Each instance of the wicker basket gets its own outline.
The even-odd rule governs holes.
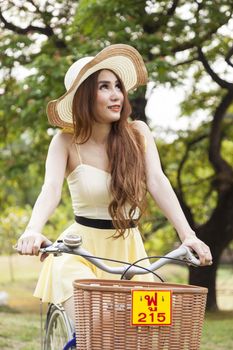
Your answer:
[[[168,350],[198,350],[200,346],[201,333],[204,317],[207,292],[206,288],[188,285],[171,284],[167,283],[122,281],[116,280],[83,280],[74,281],[75,320],[76,328],[77,350]],[[172,290],[172,326],[131,326],[131,290],[135,288],[157,290]]]

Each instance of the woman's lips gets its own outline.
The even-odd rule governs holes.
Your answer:
[[[107,108],[115,112],[119,112],[121,110],[121,106],[119,105],[112,105],[114,106],[110,106]]]

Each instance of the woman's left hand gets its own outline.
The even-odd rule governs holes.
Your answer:
[[[199,239],[194,235],[192,236],[186,237],[182,243],[184,245],[190,248],[195,252],[196,252],[198,256],[202,266],[211,265],[212,265],[212,256],[210,250],[210,249],[204,242]]]

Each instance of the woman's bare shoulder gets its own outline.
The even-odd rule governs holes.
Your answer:
[[[132,127],[138,130],[141,134],[145,136],[148,135],[149,132],[150,134],[150,130],[147,124],[143,121],[140,120],[136,120],[131,122]]]
[[[56,140],[56,142],[70,143],[74,141],[74,135],[71,133],[64,132],[63,130],[59,130],[53,137],[54,140]]]
[[[54,135],[51,141],[50,146],[57,147],[62,147],[69,148],[70,146],[74,141],[74,139],[73,134],[69,133],[66,133],[61,130]]]

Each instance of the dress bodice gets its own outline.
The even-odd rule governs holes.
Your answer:
[[[111,175],[105,171],[90,165],[84,164],[79,164],[69,175],[67,178],[68,185],[71,196],[73,209],[75,215],[91,218],[107,219],[111,219],[111,218],[108,212],[108,207],[111,201],[111,197],[109,189]]]

